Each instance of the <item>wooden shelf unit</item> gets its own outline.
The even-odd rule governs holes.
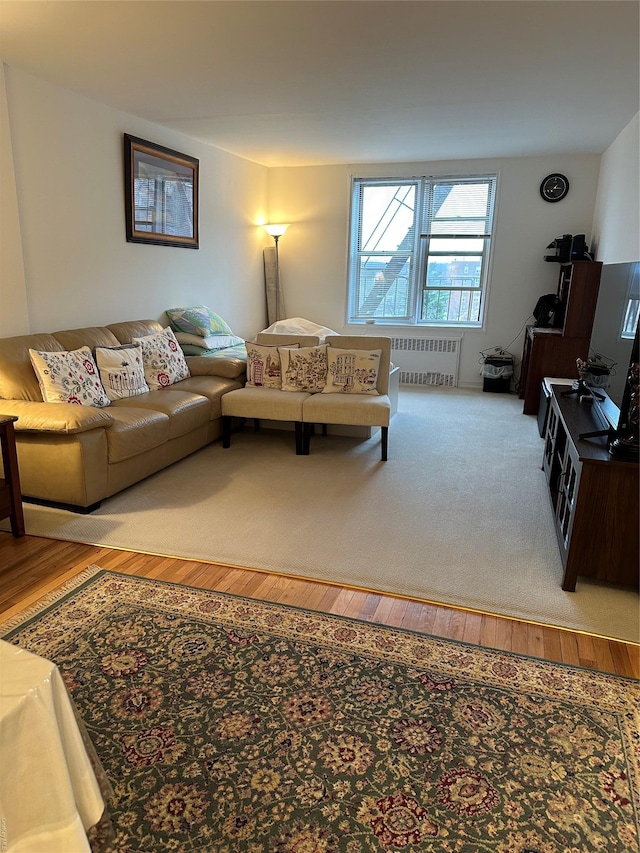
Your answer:
[[[558,296],[563,307],[563,326],[556,328],[527,327],[524,341],[521,367],[519,397],[524,400],[523,414],[537,414],[539,404],[541,381],[546,376],[578,378],[576,363],[577,358],[588,359],[590,342],[598,295],[602,263],[591,261],[577,261],[560,265],[558,288]]]
[[[567,395],[568,386],[552,385],[550,405],[544,441],[543,467],[548,483],[556,533],[564,568],[562,589],[574,592],[578,575],[635,588],[639,586],[638,556],[639,552],[638,520],[639,516],[639,468],[638,463],[615,458],[608,451],[609,435],[585,437],[586,434],[609,429],[611,425],[604,413],[618,411],[606,394],[601,405],[581,399],[577,394]]]

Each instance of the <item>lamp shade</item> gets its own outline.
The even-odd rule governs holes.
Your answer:
[[[289,226],[289,224],[267,224],[263,226],[266,231],[274,238],[282,236],[285,233]]]

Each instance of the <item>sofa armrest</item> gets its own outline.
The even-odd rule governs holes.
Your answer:
[[[69,434],[84,432],[92,429],[109,427],[113,422],[111,415],[104,409],[96,408],[68,403],[53,403],[0,399],[0,416],[14,416],[19,419],[14,423],[15,432],[47,432]]]

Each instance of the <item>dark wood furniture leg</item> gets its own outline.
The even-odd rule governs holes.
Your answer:
[[[222,416],[222,444],[223,448],[229,448],[231,443],[231,428],[232,420],[231,416]]]

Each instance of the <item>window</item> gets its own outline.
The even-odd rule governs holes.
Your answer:
[[[397,324],[480,326],[482,322],[492,228],[496,182],[496,175],[479,176],[397,179],[355,179],[353,183],[349,275],[348,322],[364,322],[370,318]]]

